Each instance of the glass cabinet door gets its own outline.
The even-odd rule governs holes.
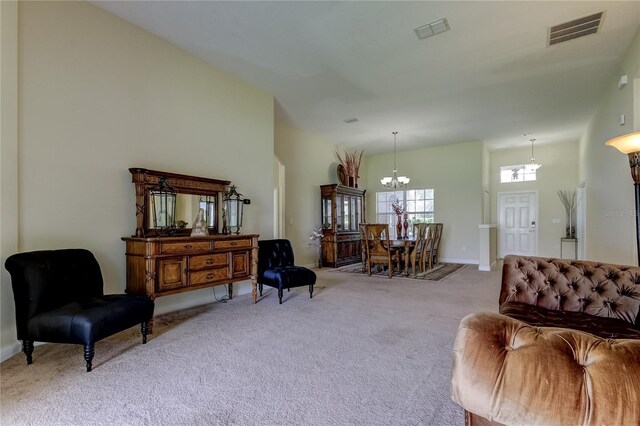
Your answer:
[[[331,209],[331,197],[322,197],[322,223],[323,229],[327,229],[331,228],[332,224]]]
[[[356,197],[356,221],[357,227],[360,223],[364,223],[364,219],[362,213],[362,198],[360,197]]]
[[[356,201],[357,197],[353,196],[351,197],[350,198],[350,230],[352,231],[356,231],[358,223],[357,216]]]
[[[350,199],[351,197],[345,194],[344,199],[344,225],[343,230],[345,231],[349,231],[351,226],[350,207]]]
[[[336,210],[337,218],[336,231],[343,231],[344,229],[344,225],[343,204],[343,196],[341,195],[336,195]]]

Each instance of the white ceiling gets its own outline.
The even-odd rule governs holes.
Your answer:
[[[364,147],[368,153],[392,150],[392,131],[398,130],[398,149],[484,139],[491,148],[528,144],[522,133],[533,133],[540,143],[572,141],[580,137],[604,90],[617,82],[616,69],[640,25],[640,2],[590,1],[510,2],[367,2],[363,1],[341,2],[309,1],[287,2],[93,1],[98,6],[275,95],[277,119],[305,131],[325,136],[329,141],[349,148]],[[550,26],[600,11],[606,11],[601,33],[551,47],[546,46],[547,31]],[[446,16],[452,30],[424,40],[418,40],[413,29]],[[360,121],[348,125],[342,121],[356,116]]]

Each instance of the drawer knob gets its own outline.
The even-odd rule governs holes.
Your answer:
[[[214,274],[210,273],[208,274],[207,274],[206,278],[208,279],[212,279],[214,276]]]
[[[236,246],[237,244],[237,242],[233,241],[229,244],[232,246]]]
[[[192,247],[192,245],[185,245],[184,248],[187,249],[191,249]]]
[[[206,261],[206,265],[207,264],[209,265],[214,263],[214,260],[212,258],[208,258]]]

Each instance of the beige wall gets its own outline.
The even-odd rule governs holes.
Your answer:
[[[560,257],[560,238],[565,236],[566,214],[564,207],[557,195],[557,190],[568,189],[575,190],[578,184],[578,146],[577,142],[540,145],[534,145],[535,158],[543,165],[537,172],[537,181],[510,183],[499,183],[499,166],[517,165],[528,161],[531,155],[530,147],[496,150],[490,153],[490,167],[489,172],[491,183],[491,217],[493,223],[498,223],[497,205],[499,192],[536,191],[538,192],[538,255],[552,257]],[[567,250],[574,249],[567,243],[563,250],[564,257],[573,257],[573,252],[567,254]],[[560,223],[553,224],[554,219],[558,219]]]
[[[18,8],[16,2],[2,1],[0,7],[0,126],[0,272],[0,360],[5,359],[15,349],[15,332],[13,296],[9,275],[4,268],[4,262],[8,256],[18,251],[18,116],[16,106],[18,102]]]
[[[321,225],[320,210],[320,184],[337,183],[335,154],[336,146],[327,140],[281,124],[276,123],[275,132],[275,152],[278,157],[285,167],[285,229],[284,236],[291,241],[294,250],[296,265],[317,266],[319,257],[318,250],[315,246],[310,246],[308,238],[314,228]]]
[[[399,174],[411,177],[410,189],[434,188],[435,204],[435,221],[444,223],[442,245],[442,257],[446,260],[473,263],[477,263],[479,242],[478,225],[482,223],[483,174],[483,153],[484,147],[482,142],[468,142],[449,145],[397,152],[397,161]],[[375,193],[387,190],[380,183],[380,179],[391,174],[393,166],[393,153],[387,154],[371,155],[366,157],[367,218],[368,222],[375,221]]]
[[[127,168],[134,166],[231,180],[252,203],[246,208],[245,231],[271,236],[273,231],[273,193],[274,109],[272,96],[220,71],[156,37],[85,2],[21,2],[19,8],[19,143],[18,180],[10,186],[19,193],[17,242],[12,241],[20,251],[69,247],[84,247],[93,251],[102,266],[106,292],[123,292],[125,285],[125,264],[123,236],[131,235],[135,227],[134,188]],[[212,290],[206,290],[157,299],[156,312],[213,301]],[[2,315],[2,349],[15,342],[14,324]],[[12,309],[12,301],[4,292],[5,282],[3,274],[2,312]],[[238,287],[240,292],[248,291],[246,283]],[[3,167],[3,198],[5,193],[5,172]]]
[[[604,145],[606,141],[616,136],[634,131],[640,128],[640,123],[634,122],[634,116],[639,113],[634,111],[634,92],[640,93],[634,86],[640,82],[640,29],[628,50],[617,72],[611,76],[608,87],[597,110],[580,142],[580,180],[586,187],[586,258],[601,261],[637,265],[634,205],[634,190],[627,157],[615,149]],[[629,84],[620,90],[617,85],[620,75],[628,75]],[[620,114],[625,114],[626,124],[620,125]]]

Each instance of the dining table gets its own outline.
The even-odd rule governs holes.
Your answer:
[[[407,276],[409,275],[409,268],[411,248],[415,246],[416,240],[413,238],[397,238],[393,239],[389,239],[390,247],[398,250],[402,252],[401,256],[403,256],[405,266],[404,271],[404,275]]]

